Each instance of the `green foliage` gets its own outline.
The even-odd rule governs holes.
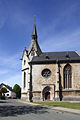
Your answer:
[[[4,87],[2,87],[1,92],[3,93],[7,93],[7,89]]]
[[[15,84],[13,88],[14,92],[16,93],[16,97],[19,98],[21,97],[21,87],[17,84]]]

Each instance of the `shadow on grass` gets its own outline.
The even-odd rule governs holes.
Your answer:
[[[43,114],[47,112],[48,113],[47,109],[39,106],[29,106],[31,105],[23,106],[18,106],[8,105],[10,106],[7,105],[5,106],[0,106],[0,116],[3,117],[14,116],[21,115],[34,113],[35,114]]]

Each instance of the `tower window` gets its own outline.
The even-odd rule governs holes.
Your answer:
[[[23,82],[24,85],[24,89],[26,86],[26,72],[24,72],[24,84]]]
[[[64,68],[64,89],[67,88],[72,88],[72,70],[70,65],[68,63]]]

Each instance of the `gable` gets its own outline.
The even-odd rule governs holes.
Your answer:
[[[23,52],[22,58],[23,60],[24,55],[27,55],[28,54],[28,50],[27,52],[26,47]]]
[[[14,91],[10,86],[6,85],[3,83],[1,84],[0,85],[0,91],[2,87],[4,87],[8,90],[12,92],[14,92]]]
[[[36,55],[40,55],[42,53],[37,41],[32,41],[28,49],[28,56],[31,52],[32,50],[35,54],[36,52]]]

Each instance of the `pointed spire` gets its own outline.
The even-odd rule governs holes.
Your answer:
[[[32,38],[33,40],[37,40],[37,33],[35,21],[35,17],[34,20],[34,25],[32,34]]]
[[[34,35],[37,36],[36,24],[34,24],[32,35],[33,37]]]

